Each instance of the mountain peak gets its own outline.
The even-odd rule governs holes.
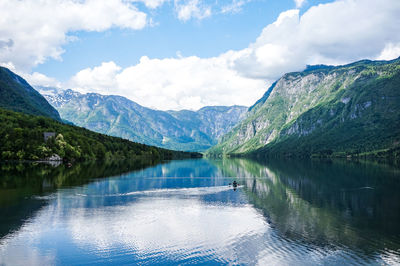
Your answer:
[[[122,96],[108,95],[103,95],[95,93],[82,94],[71,90],[66,90],[55,95],[45,95],[49,102],[59,110],[63,119],[70,121],[75,124],[98,132],[120,137],[147,144],[172,149],[190,151],[203,151],[217,143],[219,137],[223,135],[241,119],[247,108],[242,106],[210,106],[204,107],[197,111],[182,110],[180,111],[164,111],[154,110],[140,105]]]

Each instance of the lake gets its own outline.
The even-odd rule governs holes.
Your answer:
[[[298,161],[292,160],[276,160],[263,162],[240,159],[209,160],[205,159],[160,162],[136,161],[128,163],[77,164],[70,167],[63,165],[57,167],[39,164],[0,164],[0,265],[53,265],[112,264],[116,265],[133,264],[206,264],[285,265],[400,264],[400,170],[392,166],[367,162],[319,160]],[[236,179],[238,187],[231,186]]]

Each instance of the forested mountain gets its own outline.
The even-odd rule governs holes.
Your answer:
[[[309,67],[305,71],[286,74],[274,83],[254,106],[250,107],[245,119],[236,126],[222,138],[219,144],[209,150],[208,155],[219,155],[223,154],[238,155],[273,156],[331,156],[382,155],[399,156],[400,144],[400,58],[392,61],[373,61],[365,60],[342,66],[319,66]]]
[[[39,115],[49,117],[59,121],[61,121],[59,113],[48,103],[44,97],[28,84],[25,80],[8,69],[0,66],[0,108],[4,108],[10,110],[26,113],[26,114]]]
[[[0,160],[39,160],[47,158],[55,154],[68,161],[80,161],[102,159],[134,159],[143,157],[147,157],[154,160],[161,159],[168,159],[198,157],[202,155],[195,153],[189,153],[173,151],[136,143],[123,139],[93,132],[89,130],[75,126],[67,125],[49,118],[41,116],[26,115],[22,113],[10,111],[0,108]],[[45,140],[43,132],[50,132],[55,133],[55,136]]]
[[[204,151],[217,143],[218,139],[242,119],[248,107],[238,106],[223,107],[225,106],[205,107],[195,112],[187,110],[177,111],[160,111],[144,107],[124,97],[111,95],[104,95],[93,93],[82,94],[72,90],[60,90],[43,87],[37,88],[60,113],[62,118],[75,124],[97,132],[120,137],[145,144],[177,150],[192,151]]]
[[[200,154],[173,151],[132,142],[128,140],[96,133],[80,127],[63,124],[58,112],[47,102],[43,96],[34,89],[23,79],[6,68],[0,67],[0,160],[41,160],[56,155],[56,159],[62,159],[70,161],[76,160],[113,159],[132,159],[140,157],[149,157],[153,159],[168,159],[200,156]],[[45,131],[52,138],[48,138],[44,136]]]

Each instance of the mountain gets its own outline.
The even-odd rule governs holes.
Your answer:
[[[222,137],[220,143],[208,151],[208,155],[215,155],[228,154],[232,155],[279,156],[294,156],[298,157],[321,156],[341,156],[372,155],[376,156],[388,154],[400,156],[400,58],[392,61],[373,61],[365,60],[342,66],[321,66],[308,67],[305,71],[285,74],[270,87],[265,94],[254,106],[250,107],[244,119],[228,133]]]
[[[177,111],[160,111],[144,107],[124,97],[111,95],[104,95],[93,93],[84,94],[71,90],[59,90],[50,88],[38,87],[38,89],[44,96],[60,113],[62,118],[75,124],[97,132],[120,137],[145,144],[177,150],[192,151],[204,151],[217,143],[218,138],[222,136],[238,122],[246,111],[248,107],[240,106],[223,107],[223,106],[205,107],[195,112],[187,110]]]
[[[175,118],[188,126],[189,125],[199,131],[204,133],[212,139],[212,145],[216,144],[218,139],[226,133],[234,126],[243,118],[243,114],[247,111],[247,107],[243,106],[207,106],[195,111],[184,110],[178,111],[166,111],[170,114]]]
[[[44,116],[49,117],[56,120],[61,121],[59,113],[48,103],[44,97],[28,84],[25,80],[8,69],[0,66],[0,107],[6,109],[24,113],[28,114]]]
[[[101,159],[131,159],[147,157],[153,160],[166,159],[200,157],[202,154],[173,151],[133,142],[127,140],[98,133],[79,127],[63,123],[57,111],[47,102],[45,98],[29,85],[24,79],[5,68],[0,67],[0,160],[39,160],[51,157],[59,159],[56,155],[67,161],[81,161]],[[51,137],[46,139],[45,132]]]
[[[109,161],[115,159],[127,159],[131,160],[145,158],[152,160],[184,158],[201,157],[202,154],[173,151],[132,142],[131,141],[98,133],[79,127],[65,124],[46,117],[29,115],[0,108],[0,160],[39,160],[50,157],[56,154],[65,160],[72,161],[84,161],[102,159]],[[53,132],[55,136],[48,139],[44,139],[44,132]]]

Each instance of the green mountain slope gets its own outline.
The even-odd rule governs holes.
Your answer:
[[[320,66],[309,68],[302,72],[286,74],[270,87],[266,95],[250,108],[245,119],[224,136],[218,145],[209,150],[208,155],[228,154],[235,155],[249,154],[259,156],[326,156],[339,155],[346,156],[360,154],[391,154],[398,157],[400,138],[400,59],[389,61],[370,61],[364,60],[348,65],[335,67],[327,66]]]
[[[61,121],[60,115],[58,113],[46,100],[43,96],[30,86],[24,79],[17,75],[12,72],[6,68],[0,66],[0,107],[6,109],[33,115],[39,115],[49,117],[59,121]]]
[[[101,159],[133,159],[143,157],[147,157],[154,160],[159,159],[169,159],[191,157],[199,157],[201,154],[180,152],[163,149],[132,142],[128,140],[96,133],[80,127],[64,124],[49,118],[37,116],[28,115],[7,110],[0,108],[0,160],[36,160],[46,158],[56,154],[69,161],[77,160],[79,161]],[[44,141],[43,132],[52,132],[56,133],[56,137]]]
[[[145,144],[177,150],[192,151],[204,151],[217,143],[218,138],[227,132],[241,119],[248,108],[241,106],[222,107],[224,106],[205,107],[196,112],[187,110],[177,111],[159,111],[144,107],[123,97],[111,95],[107,96],[94,93],[83,94],[70,90],[60,91],[50,88],[39,87],[38,89],[46,98],[60,113],[62,118],[75,124],[97,132],[120,137]]]

